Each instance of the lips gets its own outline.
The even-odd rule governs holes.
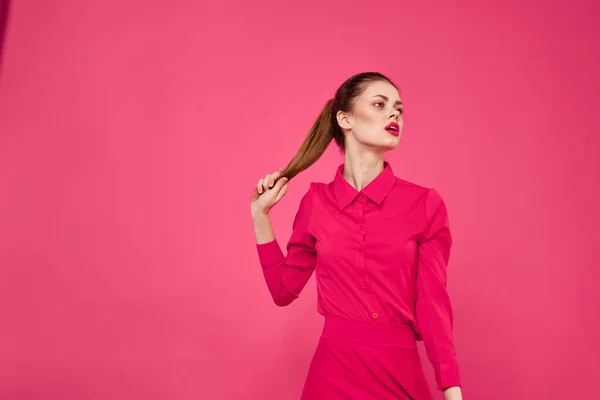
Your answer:
[[[400,133],[399,128],[399,124],[395,122],[390,122],[385,128],[385,130],[392,134],[396,136],[399,136]]]

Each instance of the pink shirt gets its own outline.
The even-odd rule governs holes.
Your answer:
[[[446,270],[452,241],[445,204],[436,189],[428,189],[395,177],[390,165],[385,161],[384,170],[360,192],[351,186],[342,175],[344,164],[340,165],[333,181],[328,184],[313,182],[301,201],[293,225],[293,231],[287,246],[287,256],[284,255],[277,241],[256,245],[267,285],[276,304],[284,307],[297,298],[315,270],[318,295],[318,312],[323,315],[382,324],[407,324],[412,326],[418,340],[423,340],[429,360],[434,368],[438,389],[461,385],[452,332],[453,322],[451,303],[446,289],[447,277]]]

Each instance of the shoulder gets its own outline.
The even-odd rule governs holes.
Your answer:
[[[398,189],[412,192],[416,194],[425,194],[430,188],[402,178],[395,176],[396,181],[395,185]]]
[[[395,190],[402,191],[405,196],[408,195],[416,199],[422,200],[423,202],[441,200],[441,196],[438,191],[434,188],[429,186],[418,184],[414,182],[403,179],[396,176],[396,180],[394,188]]]
[[[310,182],[308,192],[317,193],[321,192],[327,186],[331,184],[332,183],[328,184],[323,182]]]
[[[410,197],[412,205],[417,213],[422,228],[421,233],[420,242],[426,241],[434,235],[442,231],[449,231],[449,221],[448,212],[443,198],[439,191],[433,187],[418,184],[397,178],[396,187],[400,188],[404,191],[403,196]]]
[[[429,218],[434,214],[440,211],[445,211],[446,207],[443,197],[436,188],[419,184],[397,177],[396,178],[396,183],[394,187],[395,190],[399,191],[401,196],[410,198],[413,204],[418,204],[420,209],[424,212],[426,217]]]
[[[325,184],[320,182],[310,182],[308,188],[302,196],[300,203],[300,207],[303,208],[309,207],[312,208],[316,200],[321,196],[325,186]]]
[[[314,181],[309,183],[309,186],[307,190],[304,195],[306,197],[310,197],[314,202],[314,199],[317,199],[322,196],[330,189],[331,184],[326,183],[322,182],[314,182]]]

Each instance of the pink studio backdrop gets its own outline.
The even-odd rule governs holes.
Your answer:
[[[398,176],[439,190],[448,204],[455,243],[449,269],[449,287],[455,310],[455,334],[466,399],[589,399],[597,396],[600,366],[599,255],[599,80],[600,62],[598,1],[417,2],[405,1],[364,2],[192,1],[19,0],[11,2],[0,80],[0,399],[298,399],[322,324],[313,280],[292,306],[278,309],[271,301],[258,264],[249,212],[249,192],[259,177],[289,162],[322,106],[342,80],[359,71],[379,70],[398,82],[406,108],[406,125],[401,147],[387,157]],[[272,214],[278,239],[287,243],[295,210],[310,181],[329,181],[341,159],[333,146],[323,159],[291,183],[288,195]],[[427,375],[433,388],[432,370],[423,354]]]

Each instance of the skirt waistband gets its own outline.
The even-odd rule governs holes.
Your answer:
[[[337,340],[347,342],[376,347],[406,349],[417,350],[417,342],[414,330],[408,325],[392,325],[342,319],[326,317],[321,337],[325,339]]]

